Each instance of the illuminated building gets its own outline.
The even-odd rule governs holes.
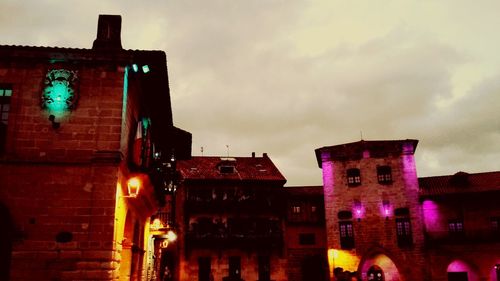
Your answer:
[[[461,172],[448,176],[417,178],[414,154],[418,140],[390,140],[386,141],[361,141],[316,149],[316,157],[323,174],[328,259],[332,281],[336,268],[356,273],[362,280],[444,280],[453,281],[500,280],[500,234],[499,230],[500,200],[500,172],[469,174]]]
[[[170,181],[169,175],[157,167],[170,162],[160,157],[153,158],[161,152],[169,157],[174,152],[177,159],[190,158],[191,135],[173,126],[165,53],[161,51],[134,51],[121,49],[121,16],[99,16],[97,36],[91,49],[79,49],[54,47],[0,46],[0,109],[2,113],[0,128],[0,215],[1,219],[0,256],[0,280],[126,280],[142,280],[153,273],[150,264],[154,263],[152,242],[154,238],[149,226],[151,217],[164,202],[164,182]]]
[[[284,254],[283,235],[284,218],[283,213],[285,203],[283,199],[285,179],[266,154],[259,158],[254,154],[250,157],[216,157],[198,156],[191,159],[178,162],[181,184],[178,190],[178,209],[179,235],[178,240],[181,261],[179,265],[180,280],[197,280],[201,281],[222,280],[226,281],[245,280],[286,280],[286,258]]]

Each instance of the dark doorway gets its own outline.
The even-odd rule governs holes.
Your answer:
[[[327,281],[327,274],[326,259],[320,255],[314,255],[305,258],[302,262],[302,281],[316,280],[321,281]]]
[[[229,257],[229,274],[230,280],[240,280],[241,276],[241,260],[239,256],[233,256]]]
[[[0,230],[1,228],[0,235],[0,280],[9,280],[9,275],[11,259],[12,244],[13,232],[13,228],[12,223],[8,209],[4,205],[0,203]]]
[[[258,271],[259,281],[269,281],[270,279],[271,274],[270,265],[270,257],[266,255],[264,256],[259,256],[258,259]]]
[[[198,260],[198,280],[201,281],[210,281],[211,269],[211,261],[210,257],[199,257]]]
[[[383,271],[379,266],[375,265],[374,265],[370,267],[367,273],[368,279],[370,281],[384,281],[385,279]]]
[[[468,281],[468,273],[466,272],[448,272],[448,281]]]

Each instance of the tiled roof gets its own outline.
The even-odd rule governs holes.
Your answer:
[[[264,155],[263,157],[227,157],[205,156],[194,156],[189,160],[178,161],[177,168],[180,172],[181,176],[184,180],[210,180],[263,181],[277,181],[283,184],[287,181],[268,156]],[[231,167],[235,167],[233,171]]]
[[[418,144],[418,140],[410,139],[404,140],[371,140],[369,141],[363,140],[355,142],[319,148],[315,150],[318,165],[321,169],[323,156],[335,161],[356,160],[363,158],[365,150],[369,152],[369,157],[377,158],[382,157],[386,157],[391,154],[400,155],[398,154],[404,153],[413,154]]]
[[[292,196],[323,196],[323,186],[289,186],[284,188],[285,192]]]
[[[459,172],[453,175],[426,177],[419,178],[420,196],[434,196],[452,194],[460,194],[484,192],[495,191],[500,191],[500,171],[495,171],[493,172],[489,172],[469,174],[464,172]]]
[[[124,49],[104,50],[99,50],[83,48],[52,47],[40,46],[7,45],[0,45],[0,53],[3,59],[11,58],[45,60],[58,60],[63,59],[96,61],[94,60],[120,60],[129,61],[134,56],[139,56],[143,59],[159,60],[160,63],[164,63],[165,54],[163,51],[155,50],[128,50]]]

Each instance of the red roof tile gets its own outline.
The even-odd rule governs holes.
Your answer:
[[[427,177],[419,178],[420,196],[431,196],[451,194],[458,194],[471,193],[495,191],[500,191],[500,171],[495,171],[493,172],[489,172],[469,174],[463,172],[459,172],[453,175]]]
[[[177,167],[180,172],[181,176],[185,180],[226,180],[249,181],[277,181],[283,184],[287,181],[266,154],[262,157],[227,157],[205,156],[195,156],[188,160],[182,160],[177,162]],[[232,172],[230,167],[234,167],[234,172]]]
[[[323,196],[323,186],[289,186],[284,188],[285,192],[292,196]]]

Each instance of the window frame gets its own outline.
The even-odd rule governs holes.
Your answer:
[[[464,220],[459,218],[460,219],[454,219],[448,220],[448,234],[450,238],[456,240],[460,241],[465,237],[465,233]]]
[[[396,234],[398,245],[400,248],[404,248],[411,247],[413,244],[413,239],[411,221],[410,217],[401,217],[395,219],[396,229]]]
[[[346,172],[346,176],[347,184],[349,187],[353,187],[360,186],[362,181],[361,180],[361,172],[359,168],[348,168]]]
[[[11,103],[13,92],[12,85],[8,84],[0,84],[0,128],[0,155],[3,155],[6,149],[7,133],[9,114],[11,110]]]
[[[392,169],[391,166],[387,165],[382,165],[384,166],[377,166],[377,177],[378,183],[384,185],[388,185],[393,183],[392,173]]]
[[[339,229],[340,245],[341,249],[346,249],[346,250],[355,248],[354,226],[352,221],[339,221]]]

